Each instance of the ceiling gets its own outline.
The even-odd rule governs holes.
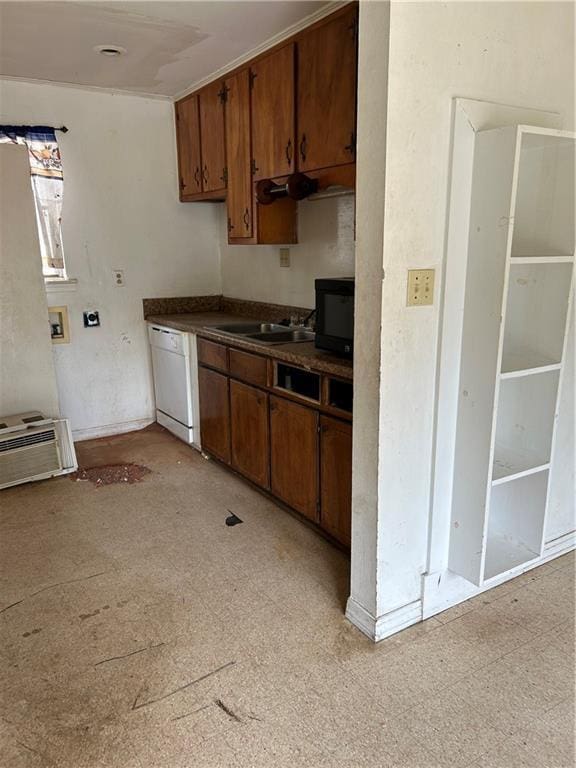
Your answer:
[[[22,78],[97,87],[173,97],[327,5],[326,0],[269,0],[263,1],[225,0],[208,2],[191,0],[135,2],[0,2],[0,75]],[[109,58],[92,50],[99,45],[116,45],[127,49],[124,55]]]

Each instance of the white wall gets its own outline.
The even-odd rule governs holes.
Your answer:
[[[178,201],[173,108],[171,102],[64,87],[11,81],[0,81],[0,119],[3,123],[66,125],[70,132],[58,135],[63,160],[64,182],[63,239],[68,276],[79,279],[76,292],[50,293],[50,304],[69,305],[71,343],[55,348],[55,360],[63,415],[71,419],[73,429],[85,436],[137,426],[153,416],[153,393],[145,326],[142,316],[142,297],[150,297],[216,294],[221,291],[217,232],[219,224],[218,206],[182,204]],[[101,317],[101,328],[83,329],[82,310],[98,309]],[[124,269],[126,285],[122,289],[115,286],[113,269]]]
[[[298,205],[298,225],[299,243],[290,247],[291,266],[287,268],[279,266],[279,246],[227,246],[225,207],[221,205],[220,243],[223,295],[230,297],[313,308],[315,304],[314,281],[316,277],[340,277],[354,275],[354,195],[333,198],[301,201]]]
[[[565,129],[573,129],[574,111],[574,6],[568,3],[496,2],[411,3],[391,3],[383,264],[382,305],[372,309],[381,313],[380,453],[378,459],[379,494],[378,523],[373,535],[378,537],[375,625],[389,613],[418,604],[422,593],[422,574],[426,573],[431,497],[439,315],[444,256],[452,97],[459,96],[561,112]],[[435,267],[437,280],[434,307],[406,308],[406,275],[408,268]],[[374,460],[369,441],[355,435],[355,463]],[[385,90],[385,83],[378,84],[378,74],[361,67],[359,79]],[[356,591],[355,599],[368,609],[373,596]],[[379,228],[381,221],[366,222],[359,204],[358,219],[367,227]],[[369,371],[368,360],[364,369],[355,369],[356,383]],[[361,29],[366,20],[366,4],[361,7]],[[353,569],[352,593],[360,577]],[[355,519],[362,499],[354,497]],[[352,561],[361,562],[361,552]],[[368,518],[364,513],[359,526]]]
[[[20,145],[0,144],[0,417],[38,409],[46,416],[59,416],[59,409],[47,305],[42,276],[42,269],[27,149]]]

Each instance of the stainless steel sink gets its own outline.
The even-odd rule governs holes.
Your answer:
[[[257,343],[265,345],[291,343],[308,342],[313,341],[315,336],[314,332],[304,328],[290,328],[286,326],[272,323],[256,322],[250,323],[235,323],[212,326],[205,326],[210,330],[215,330],[221,333],[233,336],[241,336]]]
[[[253,341],[264,344],[275,344],[290,343],[309,342],[314,340],[315,336],[314,332],[304,329],[289,329],[282,332],[267,332],[250,335],[246,337]]]
[[[207,326],[208,329],[220,331],[218,332],[234,335],[241,335],[245,336],[253,334],[286,332],[287,327],[283,325],[261,322],[251,322],[249,323],[233,323],[214,326]]]

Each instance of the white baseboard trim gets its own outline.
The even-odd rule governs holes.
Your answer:
[[[346,616],[351,622],[374,642],[378,642],[422,620],[422,600],[417,600],[376,618],[353,598],[349,597],[347,603]]]
[[[138,430],[145,428],[156,421],[152,418],[148,418],[106,425],[80,430],[73,430],[72,434],[74,442],[79,442],[87,440],[116,435]]]
[[[550,541],[546,542],[543,550],[542,561],[546,562],[570,551],[576,548],[576,531],[572,531]]]

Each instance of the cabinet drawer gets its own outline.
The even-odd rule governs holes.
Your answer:
[[[263,387],[267,385],[267,359],[262,357],[230,348],[229,353],[229,368],[230,374],[244,381]]]
[[[219,344],[199,338],[197,342],[198,361],[207,366],[224,371],[228,371],[227,356],[227,349],[224,345]]]

